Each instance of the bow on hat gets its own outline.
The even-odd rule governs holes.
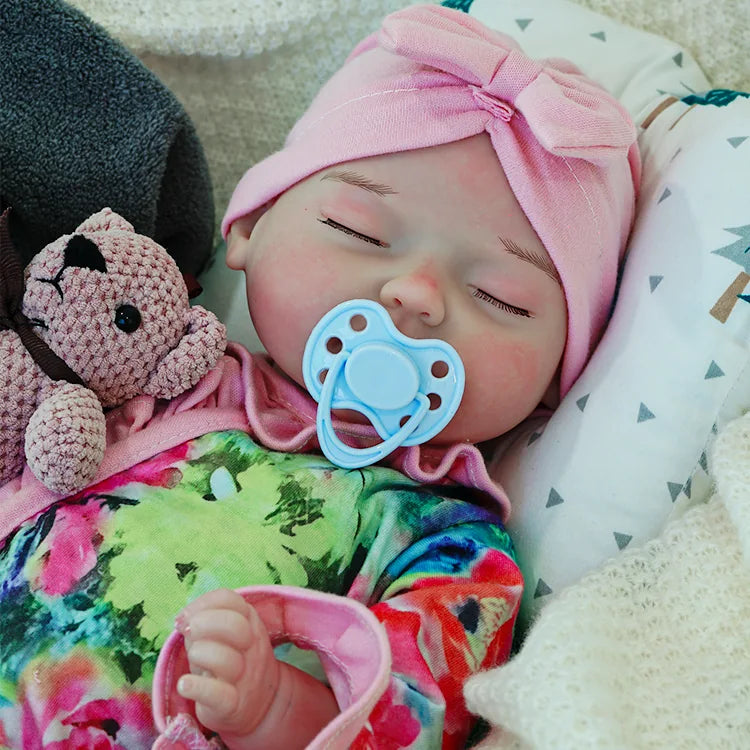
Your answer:
[[[33,323],[22,313],[22,306],[24,289],[23,270],[19,255],[12,242],[9,230],[9,208],[0,217],[0,332],[11,329],[18,335],[22,343],[39,367],[53,380],[64,380],[71,383],[83,385],[81,378],[40,338],[32,330]]]
[[[379,36],[379,44],[386,50],[451,75],[468,85],[477,104],[497,118],[508,121],[515,112],[522,114],[536,139],[549,152],[557,156],[580,158],[598,164],[626,156],[636,137],[634,126],[619,102],[601,88],[584,79],[576,67],[567,61],[556,59],[537,61],[526,56],[511,37],[485,27],[466,14],[457,14],[439,6],[419,6],[391,14],[385,21]]]

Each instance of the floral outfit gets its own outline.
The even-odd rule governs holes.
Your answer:
[[[218,368],[192,392],[166,405],[143,397],[110,414],[108,455],[97,482],[69,499],[46,493],[27,473],[1,490],[0,609],[0,745],[15,748],[149,748],[174,716],[166,716],[160,726],[151,693],[159,652],[172,633],[174,616],[187,602],[213,588],[280,585],[335,595],[365,605],[385,629],[391,667],[370,712],[356,727],[354,748],[463,748],[471,723],[462,698],[462,684],[471,674],[506,660],[523,583],[497,509],[476,501],[490,485],[476,448],[463,446],[432,459],[412,448],[394,459],[401,471],[383,466],[343,471],[316,454],[273,449],[302,441],[297,448],[313,444],[310,420],[315,408],[296,387],[283,381],[266,361],[233,346]],[[449,481],[450,475],[479,477],[469,488]],[[345,667],[348,657],[339,647],[333,657]],[[324,633],[326,623],[310,624]]]

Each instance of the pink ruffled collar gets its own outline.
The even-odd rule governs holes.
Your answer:
[[[282,452],[310,452],[319,450],[315,425],[317,405],[307,392],[276,370],[266,356],[249,352],[239,344],[230,342],[218,365],[191,390],[170,401],[160,401],[148,396],[140,396],[107,413],[107,452],[94,482],[99,484],[121,471],[193,437],[222,429],[246,429],[267,448]],[[455,483],[482,491],[495,500],[502,519],[507,520],[511,506],[504,490],[490,478],[481,453],[473,444],[457,444],[450,446],[415,446],[398,449],[383,462],[418,482],[426,484]],[[26,468],[23,474],[0,488],[0,539],[25,520],[61,497],[46,489]],[[363,446],[379,439],[372,426],[336,421],[337,434],[354,445]]]
[[[253,354],[233,343],[228,351],[242,362],[242,374],[245,395],[245,408],[252,433],[269,449],[286,452],[302,452],[319,450],[316,429],[316,403],[306,391],[277,371],[265,355]],[[449,446],[414,446],[398,449],[384,461],[419,483],[439,483],[447,480],[488,493],[498,504],[504,521],[510,513],[510,503],[504,490],[490,478],[482,454],[474,444],[459,443]],[[335,421],[336,432],[345,440],[358,447],[371,444],[379,439],[373,426]]]

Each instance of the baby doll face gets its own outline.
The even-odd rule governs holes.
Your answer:
[[[228,241],[227,264],[245,271],[249,309],[260,340],[279,367],[302,386],[302,357],[309,334],[323,315],[340,302],[356,298],[372,299],[387,308],[397,329],[411,338],[440,338],[456,348],[466,370],[466,387],[458,412],[433,442],[480,442],[505,433],[529,415],[553,387],[566,339],[566,307],[563,292],[550,258],[514,197],[486,133],[465,140],[420,150],[377,156],[336,165],[309,177],[283,193],[255,223],[252,216],[234,222]]]

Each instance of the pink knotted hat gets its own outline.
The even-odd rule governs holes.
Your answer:
[[[559,272],[567,302],[568,334],[561,369],[561,395],[565,395],[581,371],[606,322],[614,293],[618,269],[632,221],[640,169],[635,127],[625,109],[612,96],[582,74],[572,63],[561,59],[531,60],[511,37],[488,28],[464,12],[422,4],[386,16],[380,31],[363,40],[320,92],[288,136],[284,148],[248,170],[236,187],[221,227],[226,237],[233,221],[256,210],[299,181],[329,166],[370,156],[440,145],[487,131],[512,190]]]

